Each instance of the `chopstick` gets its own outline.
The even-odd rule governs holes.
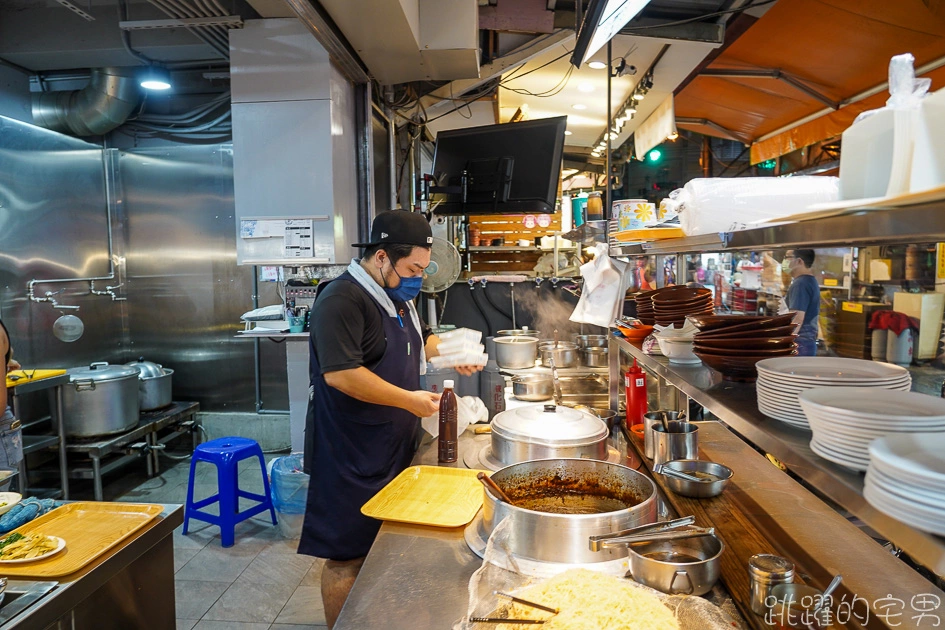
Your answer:
[[[479,617],[471,617],[469,622],[478,623],[514,624],[544,624],[546,620],[519,619],[501,618]]]
[[[510,599],[511,601],[540,610],[554,614],[558,614],[559,609],[546,606],[520,598],[504,592],[498,591],[494,591],[494,595]]]

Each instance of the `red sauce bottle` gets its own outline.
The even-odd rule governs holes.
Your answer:
[[[625,377],[626,399],[626,412],[627,426],[628,430],[635,424],[642,424],[644,421],[644,416],[648,408],[646,380],[645,372],[638,365],[634,357],[633,365],[626,373]]]

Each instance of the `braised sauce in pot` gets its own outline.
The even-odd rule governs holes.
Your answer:
[[[581,494],[562,494],[555,496],[550,495],[527,497],[519,499],[514,499],[514,505],[521,508],[548,513],[567,514],[589,514],[604,513],[622,510],[632,507],[621,501],[612,497]]]
[[[567,514],[595,514],[625,510],[642,503],[644,499],[614,480],[589,476],[581,477],[570,477],[562,475],[554,475],[550,477],[515,480],[519,483],[506,482],[499,484],[517,507],[546,513]]]

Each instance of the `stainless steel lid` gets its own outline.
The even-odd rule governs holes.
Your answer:
[[[539,332],[536,330],[527,328],[526,326],[521,328],[513,329],[506,329],[497,331],[497,336],[538,336]]]
[[[142,357],[137,360],[125,364],[138,370],[139,376],[142,380],[161,376],[165,375],[165,371],[162,365],[149,361],[144,360]]]
[[[749,560],[749,573],[753,576],[765,580],[780,580],[792,578],[795,572],[795,565],[788,559],[772,554],[755,554]]]
[[[496,415],[492,423],[492,434],[508,440],[555,446],[577,446],[600,441],[609,435],[606,423],[594,415],[577,409],[549,404],[550,405],[529,405],[505,411]]]
[[[96,362],[87,367],[72,368],[67,371],[70,377],[70,382],[75,382],[78,380],[91,380],[97,382],[103,382],[117,380],[132,376],[138,377],[138,370],[132,367],[117,365],[111,365],[106,362]]]

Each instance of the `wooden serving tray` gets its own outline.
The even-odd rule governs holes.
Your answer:
[[[74,502],[55,509],[13,531],[23,534],[35,532],[62,538],[66,541],[66,547],[63,551],[48,558],[24,564],[5,564],[0,561],[0,576],[47,578],[66,576],[79,571],[142,528],[163,511],[163,506],[152,504],[89,502]]]

